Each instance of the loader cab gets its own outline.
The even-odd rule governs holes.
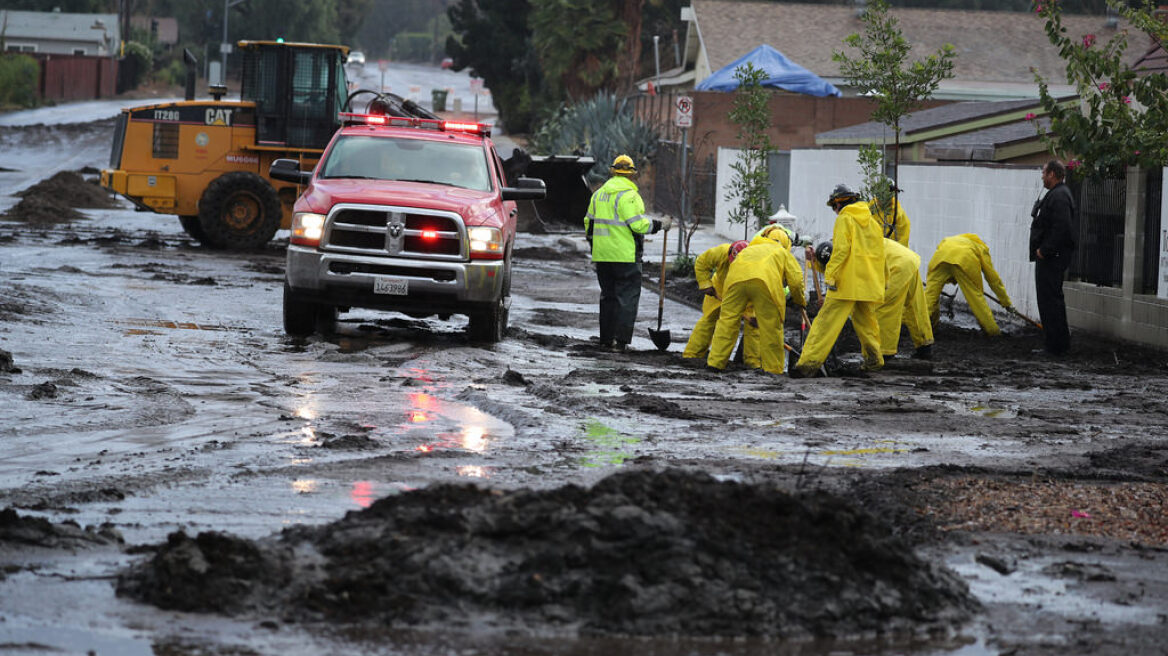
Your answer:
[[[340,124],[338,117],[347,97],[347,84],[344,66],[348,48],[340,46],[269,41],[243,41],[238,43],[243,55],[241,100],[254,102],[256,106],[256,145],[320,150],[325,147]]]

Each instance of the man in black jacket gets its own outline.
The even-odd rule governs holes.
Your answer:
[[[1042,169],[1042,182],[1048,193],[1033,207],[1029,246],[1029,260],[1035,262],[1035,275],[1037,302],[1045,337],[1045,351],[1052,355],[1064,355],[1071,345],[1062,285],[1075,244],[1072,232],[1072,219],[1075,209],[1073,197],[1065,182],[1066,168],[1059,160],[1051,160]]]

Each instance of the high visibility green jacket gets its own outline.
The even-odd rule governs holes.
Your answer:
[[[639,246],[645,233],[649,232],[653,226],[653,221],[645,215],[644,203],[634,182],[627,177],[615,175],[592,195],[587,214],[584,220],[585,229],[592,246],[592,262],[638,262]]]

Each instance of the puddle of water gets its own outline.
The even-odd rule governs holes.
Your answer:
[[[595,419],[589,419],[583,428],[583,438],[598,447],[580,460],[583,467],[600,467],[608,465],[620,466],[627,460],[633,457],[632,453],[623,447],[642,443],[640,439],[626,435],[610,427]]]
[[[971,404],[967,404],[956,402],[946,402],[946,404],[958,414],[999,419],[1012,419],[1017,417],[1017,408],[1000,407],[979,403]]]

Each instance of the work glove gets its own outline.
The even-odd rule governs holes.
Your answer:
[[[673,221],[669,217],[665,217],[661,219],[655,219],[658,225],[657,230],[653,232],[662,231],[666,231],[670,230],[673,226]]]

